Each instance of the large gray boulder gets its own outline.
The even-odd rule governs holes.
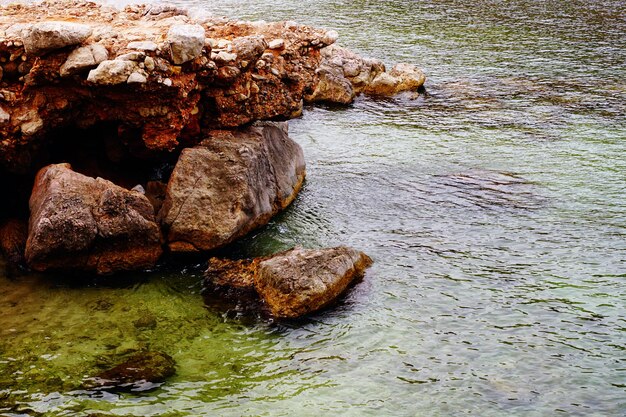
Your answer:
[[[145,269],[154,266],[162,252],[160,230],[155,220],[154,210],[148,199],[139,192],[127,190],[101,178],[92,178],[72,171],[70,164],[55,164],[42,168],[37,175],[29,204],[31,213],[25,253],[27,264],[35,270],[42,271],[50,269],[83,270],[104,274],[127,270]]]
[[[69,46],[78,45],[88,38],[92,32],[92,28],[88,25],[64,21],[46,21],[32,24],[31,26],[23,28],[21,32],[25,50],[28,55],[40,55],[47,52]]]
[[[281,318],[295,318],[322,309],[335,301],[348,287],[351,283],[362,276],[366,268],[371,265],[372,260],[364,253],[348,247],[342,246],[328,249],[309,249],[297,248],[271,256],[249,260],[231,260],[211,258],[205,276],[208,287],[221,288],[230,288],[249,291],[254,289],[267,306],[273,316]]]
[[[225,245],[267,223],[271,217],[291,203],[302,185],[305,175],[305,163],[301,147],[287,136],[287,123],[264,123],[258,124],[241,131],[215,131],[198,146],[183,150],[169,180],[164,201],[159,214],[170,250],[177,252],[208,251]]]

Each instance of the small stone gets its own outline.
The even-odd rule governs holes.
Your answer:
[[[130,84],[136,83],[140,83],[142,84],[147,82],[147,78],[145,76],[138,72],[135,72],[131,73],[127,80],[127,83]]]
[[[232,44],[231,40],[221,39],[217,42],[217,49],[222,49],[226,48]]]
[[[227,64],[237,59],[237,55],[236,54],[223,51],[220,51],[216,56],[214,59],[218,65],[222,65]]]
[[[145,58],[144,63],[145,69],[149,71],[153,71],[155,68],[155,63],[153,58],[148,56],[148,57]]]
[[[268,48],[274,50],[284,49],[285,45],[285,43],[283,39],[275,39],[271,41],[270,41],[268,45]]]
[[[266,66],[266,62],[263,60],[261,59],[257,61],[256,66],[257,69],[261,69],[265,67]]]
[[[157,50],[158,46],[155,42],[149,41],[133,41],[135,42],[130,42],[127,46],[128,49],[133,49],[141,51],[148,51],[152,52]]]
[[[32,136],[43,128],[43,120],[36,113],[31,120],[27,122],[22,124],[20,128],[23,135],[26,136]]]
[[[28,54],[37,55],[53,50],[79,44],[89,37],[92,32],[92,28],[87,25],[70,22],[60,21],[48,21],[32,24],[30,27],[22,29],[24,48]]]
[[[164,79],[162,83],[164,83],[162,84],[168,87],[172,86],[172,80],[169,78],[165,78],[167,79]]]
[[[334,30],[330,30],[325,33],[325,35],[321,38],[321,42],[325,44],[327,46],[335,43],[337,40],[339,36],[338,32]]]
[[[143,61],[145,57],[145,53],[137,51],[133,51],[122,55],[120,55],[115,58],[116,60],[129,61],[137,61],[135,62]]]
[[[6,123],[10,121],[10,117],[11,117],[9,113],[5,111],[1,106],[0,109],[0,123]]]
[[[106,85],[111,85],[120,84],[126,82],[128,78],[138,65],[132,61],[110,60],[105,60],[98,65],[98,67],[90,71],[88,76],[87,81],[97,84]]]
[[[204,46],[205,36],[204,28],[199,25],[175,25],[170,28],[167,35],[167,39],[170,45],[171,54],[171,58],[174,63],[179,65],[194,59],[201,55]]]
[[[102,45],[96,44],[86,46],[77,48],[70,54],[64,64],[60,68],[60,76],[65,77],[96,66],[102,62],[108,59],[108,50]]]

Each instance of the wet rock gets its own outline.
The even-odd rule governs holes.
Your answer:
[[[53,50],[75,45],[80,44],[90,36],[92,32],[92,28],[88,25],[63,21],[48,21],[32,24],[30,27],[22,29],[24,48],[28,54],[37,55]]]
[[[331,303],[343,292],[354,279],[359,278],[371,263],[371,259],[363,253],[348,247],[339,247],[330,249],[312,250],[297,248],[272,257],[259,263],[259,270],[255,280],[255,286],[259,294],[268,306],[272,314],[277,317],[294,318],[320,309]]]
[[[196,147],[183,150],[168,183],[166,195],[159,217],[166,233],[169,248],[175,252],[208,251],[225,245],[246,234],[252,230],[267,223],[273,215],[285,208],[293,201],[303,182],[305,174],[305,166],[302,148],[288,137],[286,124],[265,123],[256,125],[242,131],[213,131],[211,136]]]
[[[161,352],[142,352],[134,355],[122,363],[87,380],[83,383],[84,388],[89,389],[105,390],[144,391],[156,388],[168,378],[175,374],[175,360],[166,354]]]
[[[425,83],[425,76],[422,71],[413,65],[400,63],[395,65],[389,73],[380,73],[364,89],[365,93],[372,95],[378,95],[387,96],[406,91],[416,91]]]
[[[60,68],[60,75],[64,77],[75,74],[87,69],[95,67],[102,62],[108,59],[108,51],[103,45],[97,44],[93,44],[87,46],[81,47],[74,50],[68,57],[64,64]]]
[[[333,67],[325,67],[318,69],[319,81],[313,94],[306,98],[312,102],[325,102],[343,104],[348,104],[352,103],[357,95],[350,81],[344,76],[341,68]]]
[[[37,175],[30,201],[31,215],[25,253],[28,265],[35,270],[64,269],[94,271],[101,275],[118,271],[151,268],[161,255],[161,234],[155,219],[152,205],[143,194],[127,190],[101,178],[94,179],[72,171],[69,164],[55,164],[41,169]]]
[[[201,55],[203,47],[205,46],[205,32],[203,27],[199,25],[189,25],[175,25],[170,28],[167,35],[167,41],[169,42],[171,51],[171,58],[174,63],[179,65],[194,59]]]
[[[9,219],[0,223],[0,251],[11,264],[16,265],[24,265],[24,253],[28,232],[28,222],[17,219]]]
[[[344,246],[318,250],[297,248],[271,256],[245,260],[231,260],[211,258],[205,276],[205,283],[212,288],[229,288],[248,291],[255,290],[274,316],[284,318],[295,318],[321,309],[335,301],[348,287],[356,279],[360,278],[367,267],[371,265],[372,260],[362,252]]]
[[[116,60],[105,60],[98,65],[98,67],[90,71],[88,76],[87,81],[97,84],[104,85],[113,85],[127,82],[129,77],[137,67],[136,63],[132,61]]]

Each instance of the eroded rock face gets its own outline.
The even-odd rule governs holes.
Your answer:
[[[422,71],[413,65],[407,64],[397,64],[387,73],[384,64],[380,60],[362,57],[347,49],[334,44],[320,50],[323,58],[317,71],[319,75],[319,81],[311,95],[306,96],[306,100],[312,102],[325,102],[349,104],[359,95],[363,93],[371,95],[388,96],[407,91],[416,91],[425,83],[425,76]]]
[[[127,270],[145,269],[154,266],[162,252],[160,230],[155,220],[153,208],[148,199],[141,193],[127,190],[101,178],[93,178],[74,172],[68,164],[58,164],[45,167],[37,175],[30,201],[31,214],[25,254],[28,265],[35,270],[64,269],[93,271],[104,274]]]
[[[253,126],[243,131],[215,131],[198,146],[183,150],[169,180],[164,201],[159,216],[165,231],[168,245],[173,252],[208,251],[225,245],[268,222],[271,217],[291,203],[302,185],[305,174],[304,158],[301,147],[288,137],[286,123],[266,123]]]
[[[212,287],[225,287],[249,291],[254,289],[265,303],[274,317],[295,318],[321,309],[335,301],[348,287],[356,279],[360,278],[367,267],[371,265],[372,260],[364,253],[348,247],[340,247],[316,250],[297,248],[271,256],[246,260],[231,260],[211,258],[205,275],[206,283]]]
[[[365,90],[385,68],[380,61],[364,59],[342,48],[328,47],[337,40],[337,32],[317,29],[290,22],[243,22],[211,17],[194,20],[184,11],[168,5],[128,5],[122,10],[90,2],[63,0],[0,6],[0,165],[13,172],[33,171],[32,161],[37,159],[37,143],[45,139],[51,131],[69,126],[88,127],[102,123],[115,123],[122,132],[133,132],[133,140],[144,147],[147,154],[176,150],[181,143],[195,144],[203,129],[235,128],[259,120],[294,117],[301,113],[304,101],[328,101],[346,104],[363,91],[377,95],[414,87],[410,82],[389,80],[394,74],[381,78],[369,89]]]

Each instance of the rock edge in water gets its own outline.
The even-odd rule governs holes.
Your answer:
[[[394,94],[400,91],[417,89],[424,81],[423,73],[411,65],[397,66],[388,73],[381,61],[363,58],[334,44],[338,33],[287,22],[255,22],[233,21],[212,16],[194,19],[185,11],[171,6],[130,5],[121,10],[104,5],[66,0],[0,6],[0,137],[0,165],[11,171],[20,172],[41,168],[31,166],[37,160],[38,142],[44,141],[56,129],[71,126],[84,128],[102,123],[116,123],[120,132],[131,132],[146,151],[173,151],[183,142],[193,142],[202,129],[236,128],[257,120],[277,118],[289,119],[300,114],[304,101],[349,103],[359,94]]]
[[[232,288],[248,291],[255,290],[275,318],[296,318],[319,310],[334,302],[355,280],[363,276],[364,272],[372,263],[371,257],[350,247],[341,246],[336,248],[316,249],[296,248],[270,256],[246,260],[232,260],[211,258],[205,276],[207,286]]]

